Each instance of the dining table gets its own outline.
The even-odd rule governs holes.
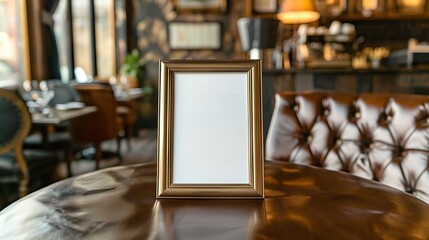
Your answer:
[[[51,124],[55,125],[60,124],[66,121],[81,117],[94,112],[97,111],[97,107],[93,106],[86,106],[84,107],[75,109],[71,109],[61,110],[54,108],[52,110],[52,114],[48,115],[43,114],[39,112],[35,112],[31,114],[33,124]]]
[[[248,199],[156,199],[156,171],[157,163],[153,162],[109,168],[66,179],[39,190],[15,202],[0,212],[0,239],[223,239],[372,239],[429,239],[429,204],[409,194],[380,183],[346,173],[308,166],[282,162],[266,161],[264,165],[264,180],[265,196],[263,200]]]
[[[49,115],[38,112],[34,112],[31,114],[32,124],[33,124],[39,127],[42,137],[42,143],[45,147],[48,143],[48,125],[58,125],[63,123],[77,118],[82,117],[97,111],[97,107],[93,106],[84,106],[79,108],[67,109],[61,110],[56,108],[52,108],[51,112]]]

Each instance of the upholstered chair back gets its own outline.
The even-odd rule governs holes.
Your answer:
[[[0,154],[8,152],[13,149],[18,148],[22,148],[22,144],[25,137],[29,132],[31,126],[31,122],[29,113],[27,108],[24,103],[15,93],[8,90],[0,89]]]
[[[101,155],[101,143],[106,140],[117,139],[122,128],[122,121],[117,112],[117,103],[112,89],[110,85],[98,84],[80,84],[75,86],[80,95],[82,102],[88,106],[94,106],[98,107],[96,112],[84,117],[73,120],[71,123],[70,131],[74,140],[78,145],[87,144],[92,144],[95,148],[95,152],[96,168],[98,169],[100,165]],[[121,161],[120,152],[120,147],[118,143],[117,155]]]
[[[290,92],[283,92],[276,95],[276,102],[266,142],[266,160],[284,161],[315,166],[349,173],[380,182],[414,195],[429,203],[429,96],[376,93],[355,94],[343,93],[309,92],[300,93]]]
[[[29,191],[29,168],[24,156],[22,147],[24,139],[30,131],[31,123],[29,112],[23,101],[13,92],[4,89],[0,89],[0,187],[3,190],[4,185],[12,182],[16,182],[18,186],[18,192],[19,196],[25,196]],[[0,196],[0,210],[3,204],[7,203],[8,196]],[[11,155],[14,157],[9,157]]]
[[[118,135],[120,128],[117,121],[118,117],[116,110],[117,106],[116,100],[112,88],[109,86],[98,84],[81,84],[76,86],[76,88],[79,93],[83,103],[88,106],[96,106],[97,110],[96,112],[84,117],[77,119],[72,122],[72,133],[74,138],[79,142],[100,142],[111,139],[115,139]]]
[[[6,193],[13,195],[17,193],[22,197],[30,191],[40,188],[51,182],[52,174],[58,161],[56,154],[44,151],[38,150],[31,151],[23,149],[23,143],[25,138],[29,132],[31,127],[31,118],[28,110],[24,102],[20,99],[16,93],[8,90],[0,89],[0,188],[7,190],[9,185],[13,185],[16,190],[9,193],[6,190]],[[10,199],[10,196],[5,197]]]
[[[70,102],[79,102],[80,100],[80,95],[72,84],[66,84],[64,83],[60,80],[48,80],[53,82],[54,84],[54,88],[55,94],[54,96],[49,103],[53,108],[57,104],[62,104]]]

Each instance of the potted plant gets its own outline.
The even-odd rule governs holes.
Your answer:
[[[137,49],[133,49],[125,58],[125,59],[120,71],[122,76],[126,76],[127,78],[128,83],[130,87],[136,87],[140,86],[141,87],[143,86],[143,82],[146,71],[146,62],[141,58],[138,50]]]

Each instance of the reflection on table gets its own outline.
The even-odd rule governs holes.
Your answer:
[[[265,200],[211,200],[165,199],[159,200],[155,199],[156,179],[156,163],[111,168],[64,180],[22,199],[0,212],[0,239],[6,238],[23,239],[47,239],[54,236],[60,239],[78,238],[103,239],[286,239],[429,239],[429,205],[413,196],[381,184],[344,173],[287,163],[265,162]]]

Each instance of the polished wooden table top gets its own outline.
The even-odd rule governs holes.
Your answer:
[[[14,203],[0,213],[0,239],[203,239],[374,239],[429,239],[429,204],[405,193],[371,181],[343,173],[287,163],[265,162],[265,200],[201,200],[167,199],[157,200],[155,196],[156,180],[156,164],[146,164],[111,168],[64,180],[36,192]]]
[[[60,110],[53,108],[53,115],[51,116],[44,116],[43,114],[39,113],[33,113],[32,116],[32,123],[37,124],[59,124],[65,121],[71,120],[75,118],[81,117],[94,112],[97,111],[97,107],[93,106],[87,106],[80,109],[66,110]]]

